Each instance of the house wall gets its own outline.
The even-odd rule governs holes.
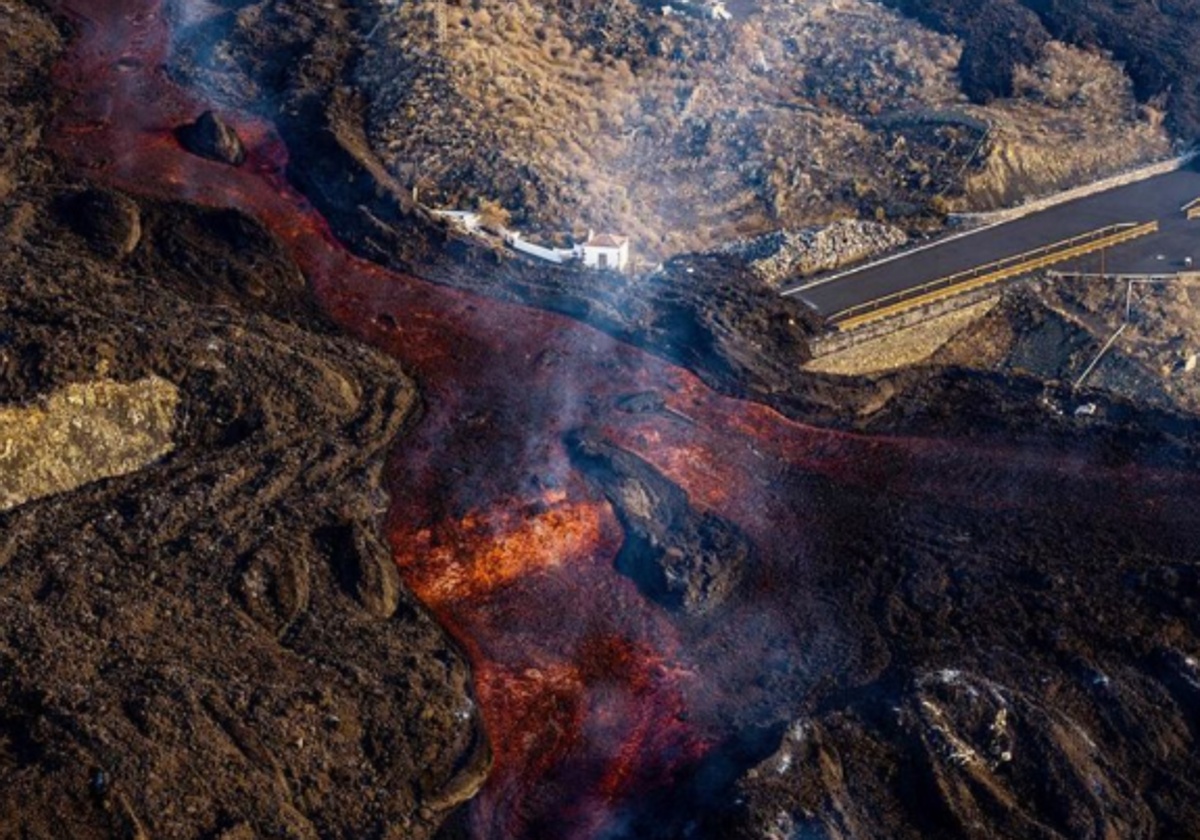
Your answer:
[[[627,267],[629,250],[627,245],[620,248],[602,248],[588,247],[584,249],[584,257],[585,265],[590,268],[599,268],[601,255],[606,256],[607,268],[614,270],[622,271]]]
[[[572,252],[542,247],[515,237],[509,241],[510,246],[520,252],[548,261],[561,264],[572,255]]]

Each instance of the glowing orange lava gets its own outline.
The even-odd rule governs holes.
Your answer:
[[[556,492],[539,504],[511,503],[488,511],[471,513],[438,534],[427,528],[411,534],[402,525],[391,532],[391,542],[397,549],[397,558],[411,587],[424,602],[435,608],[450,602],[479,599],[516,580],[574,563],[590,562],[601,539],[602,522],[608,511],[595,502],[571,503]]]

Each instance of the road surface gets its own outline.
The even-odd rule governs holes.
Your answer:
[[[929,246],[828,277],[809,278],[787,287],[782,294],[796,296],[826,316],[961,272],[1045,246],[1113,224],[1159,220],[1161,232],[1104,251],[1104,269],[1111,273],[1148,273],[1180,270],[1189,255],[1200,265],[1200,220],[1188,221],[1180,208],[1200,197],[1200,173],[1189,169],[1172,172],[1066,203],[1009,222],[938,241]],[[1099,272],[1101,256],[1095,253],[1054,267],[1058,270]]]

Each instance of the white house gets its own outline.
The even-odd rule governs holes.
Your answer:
[[[631,249],[629,237],[615,234],[597,234],[589,229],[587,241],[580,243],[576,242],[571,248],[559,248],[541,245],[527,240],[521,232],[501,228],[499,232],[507,246],[525,255],[560,265],[580,259],[587,268],[625,272],[630,266]],[[484,230],[481,216],[477,212],[454,210],[432,210],[433,215],[445,220],[469,235],[482,236]]]
[[[457,226],[465,232],[473,234],[478,232],[481,226],[481,220],[478,213],[470,211],[444,210],[433,210],[432,213],[440,218],[446,219],[451,223]]]
[[[630,241],[628,236],[612,234],[597,234],[593,232],[581,247],[581,252],[585,267],[622,272],[627,269],[630,259]]]

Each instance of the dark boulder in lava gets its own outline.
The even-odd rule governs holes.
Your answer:
[[[194,123],[178,128],[177,135],[180,141],[187,150],[199,156],[234,166],[240,166],[245,160],[245,148],[236,130],[227,124],[212,110],[204,112]]]
[[[625,532],[625,541],[617,558],[617,570],[631,578],[645,595],[665,607],[697,617],[717,608],[735,591],[749,564],[752,553],[751,542],[735,525],[713,514],[693,509],[685,492],[642,459],[603,440],[582,433],[570,436],[567,444],[573,460],[611,503]]]

